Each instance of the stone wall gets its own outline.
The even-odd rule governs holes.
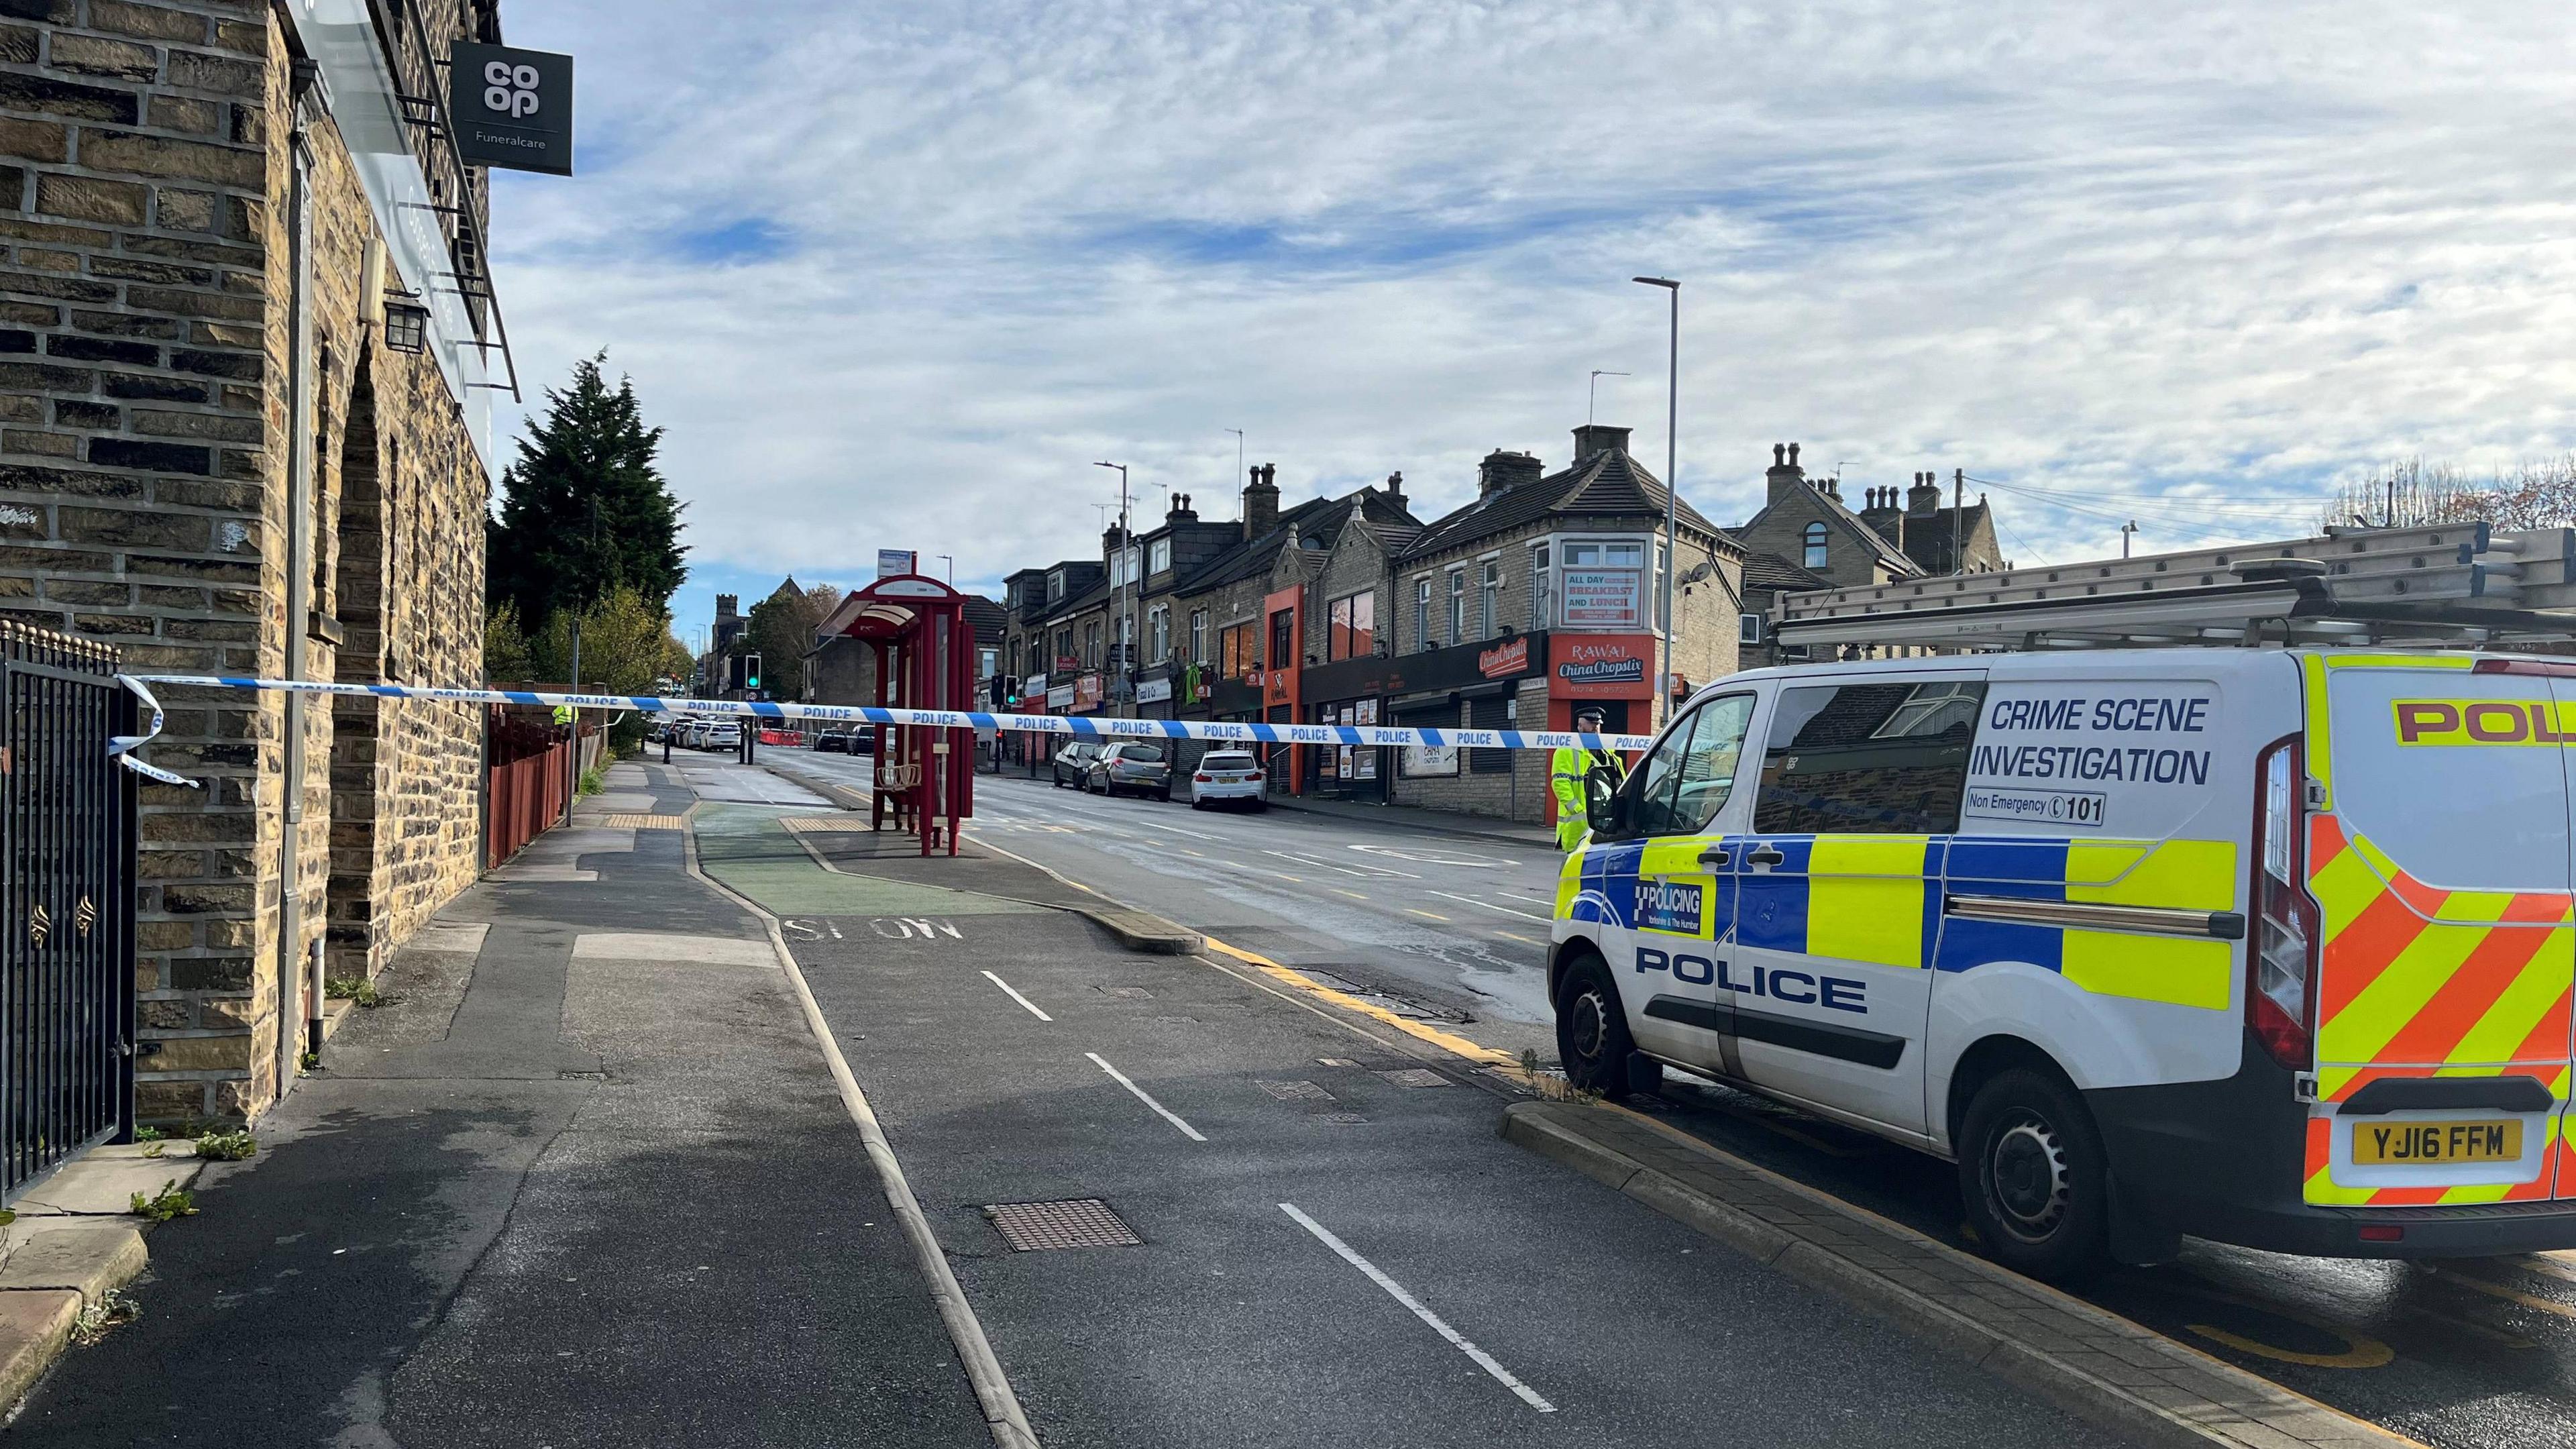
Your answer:
[[[308,105],[314,208],[315,505],[309,520],[289,517],[292,250],[288,203],[298,87],[273,12],[252,0],[8,0],[0,35],[0,235],[0,605],[29,622],[116,641],[137,671],[283,674],[287,656],[290,538],[299,521],[313,529],[311,677],[479,680],[485,476],[454,399],[430,358],[386,353],[359,317],[362,256],[376,225],[329,115]],[[146,1119],[251,1115],[276,1098],[280,1020],[301,1021],[300,980],[281,994],[276,949],[282,928],[300,953],[327,928],[339,972],[365,971],[475,874],[481,724],[471,706],[316,701],[305,708],[298,919],[280,926],[286,711],[279,696],[165,689],[166,727],[150,758],[204,782],[203,790],[144,787],[138,906],[142,1034],[161,1045],[139,1073],[138,1102]]]

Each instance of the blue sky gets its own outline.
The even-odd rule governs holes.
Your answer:
[[[2563,153],[2575,114],[2576,8],[2345,3],[1665,3],[1167,4],[1001,0],[969,8],[749,0],[510,0],[509,39],[578,56],[581,177],[498,177],[495,262],[523,377],[552,380],[603,345],[669,431],[665,469],[691,508],[680,630],[704,626],[714,594],[865,577],[881,545],[954,555],[960,584],[1091,551],[1122,460],[1152,513],[1177,489],[1212,517],[1233,512],[1237,427],[1291,499],[1403,472],[1420,511],[1465,501],[1483,452],[1511,446],[1563,465],[1596,367],[1602,421],[1631,425],[1661,467],[1664,302],[1629,276],[1684,279],[1679,473],[1692,501],[1723,522],[1750,515],[1774,441],[1801,440],[1811,471],[1841,466],[1847,499],[1927,468],[1989,480],[2011,554],[2025,563],[2113,555],[2131,517],[2143,552],[2308,531],[2333,487],[2417,454],[2480,472],[2576,449],[2576,370],[2563,345],[2576,304],[2576,200]]]

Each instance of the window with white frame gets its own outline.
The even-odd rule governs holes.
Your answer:
[[[1479,638],[1493,638],[1500,632],[1500,603],[1503,575],[1500,559],[1488,559],[1482,562],[1479,607]]]
[[[1047,578],[1047,600],[1051,603],[1060,601],[1064,595],[1066,582],[1065,575],[1062,570],[1051,571]]]
[[[1447,576],[1448,594],[1446,628],[1448,636],[1452,643],[1466,642],[1467,604],[1467,579],[1464,566],[1449,569]]]
[[[1655,547],[1655,570],[1647,582],[1654,601],[1650,606],[1655,616],[1658,629],[1668,629],[1672,623],[1666,616],[1667,593],[1665,582],[1671,567],[1671,552],[1662,540],[1657,540]]]
[[[1828,560],[1827,525],[1820,520],[1809,524],[1804,531],[1803,566],[1810,569],[1820,569],[1827,566]]]
[[[1170,611],[1168,605],[1155,605],[1149,610],[1147,663],[1160,663],[1170,656]]]
[[[1530,557],[1531,584],[1529,628],[1542,629],[1549,627],[1551,622],[1553,573],[1551,566],[1551,549],[1549,543],[1541,542],[1532,547]]]
[[[1172,565],[1172,541],[1167,538],[1154,540],[1149,546],[1149,575],[1159,574],[1169,571]]]
[[[1209,662],[1207,649],[1209,617],[1208,610],[1193,610],[1190,616],[1190,662],[1203,665]]]
[[[1759,644],[1763,641],[1765,616],[1757,612],[1744,612],[1739,615],[1739,642],[1743,644]]]
[[[1417,576],[1415,584],[1414,634],[1417,650],[1426,650],[1434,646],[1435,642],[1432,631],[1432,581],[1429,575]]]

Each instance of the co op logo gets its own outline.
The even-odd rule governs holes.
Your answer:
[[[484,69],[484,105],[493,112],[523,118],[537,114],[541,107],[539,92],[540,76],[535,66],[496,60],[487,63]]]

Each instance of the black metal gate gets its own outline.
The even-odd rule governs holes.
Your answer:
[[[136,701],[115,679],[116,653],[105,646],[0,621],[0,860],[6,867],[0,886],[0,1203],[14,1199],[80,1152],[131,1131],[133,1111],[135,777],[111,758],[110,737],[135,732]]]

